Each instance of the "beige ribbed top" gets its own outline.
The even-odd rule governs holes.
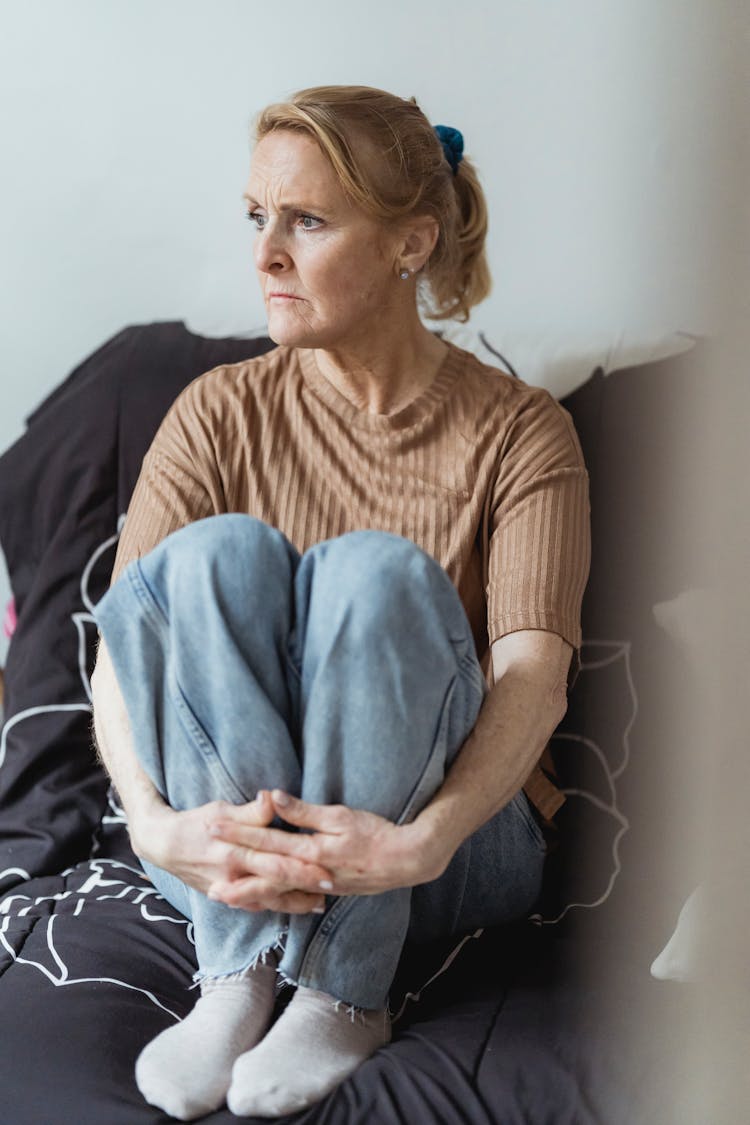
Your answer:
[[[128,562],[148,552],[169,533],[194,520],[225,512],[245,512],[276,526],[302,552],[315,543],[356,529],[375,528],[397,533],[416,542],[443,566],[459,592],[472,628],[480,661],[489,669],[488,645],[506,633],[541,628],[559,634],[575,648],[573,679],[581,640],[580,609],[590,561],[588,477],[571,417],[546,390],[531,387],[448,342],[448,351],[432,384],[404,408],[391,415],[372,414],[354,407],[318,369],[314,351],[280,346],[257,358],[212,369],[194,380],[173,403],[145,457],[119,543],[112,582]],[[563,799],[538,768],[526,783],[525,791],[545,816],[551,816]]]

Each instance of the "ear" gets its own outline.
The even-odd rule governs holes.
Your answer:
[[[426,264],[436,244],[439,234],[439,224],[437,219],[430,215],[412,216],[406,220],[402,228],[397,261],[399,269],[407,268],[414,274]]]

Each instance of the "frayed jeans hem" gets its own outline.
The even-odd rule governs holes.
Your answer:
[[[210,973],[200,969],[193,974],[193,987],[205,987],[213,984],[230,983],[241,980],[260,965],[266,965],[271,954],[277,953],[283,956],[287,931],[282,931],[275,941],[264,947],[250,959],[245,965],[238,969],[234,969],[220,974]]]

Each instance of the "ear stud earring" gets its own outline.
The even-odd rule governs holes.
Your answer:
[[[399,276],[401,280],[405,280],[409,279],[410,275],[410,271],[408,269],[404,269],[400,272]]]

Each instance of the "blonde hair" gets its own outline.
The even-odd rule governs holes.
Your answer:
[[[287,101],[269,105],[259,113],[254,122],[256,142],[275,130],[288,129],[311,134],[329,160],[347,197],[375,217],[384,221],[426,214],[434,217],[440,226],[437,242],[420,275],[418,290],[420,309],[429,319],[468,321],[471,308],[481,302],[491,291],[491,279],[485,249],[488,222],[486,201],[474,164],[464,156],[454,176],[437,133],[413,98],[404,99],[374,87],[340,85],[312,87],[298,91]]]

